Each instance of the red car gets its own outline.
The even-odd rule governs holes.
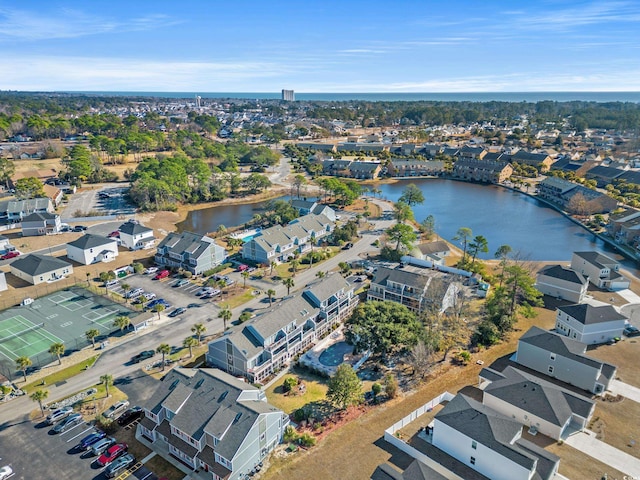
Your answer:
[[[1,256],[0,257],[1,260],[5,260],[9,259],[14,258],[20,255],[21,254],[17,251],[11,251]]]
[[[128,445],[125,443],[117,443],[109,448],[106,452],[101,455],[96,461],[99,466],[107,466],[128,450]]]
[[[245,264],[240,264],[237,269],[240,273],[241,272],[245,271],[249,269],[249,266]]]
[[[108,236],[108,238],[119,238],[120,236],[120,232],[118,231],[112,231]]]
[[[167,270],[162,270],[156,274],[154,278],[155,280],[159,280],[168,277],[170,274],[171,273]]]

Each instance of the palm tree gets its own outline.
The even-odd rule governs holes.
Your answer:
[[[289,295],[290,291],[291,288],[295,285],[294,281],[292,277],[288,277],[290,278],[286,278],[282,280],[283,285],[287,288],[287,295]]]
[[[326,276],[326,272],[322,271],[319,271],[316,273],[316,277],[320,279],[324,278]]]
[[[115,318],[113,325],[119,328],[121,332],[130,325],[130,321],[129,317],[122,315]]]
[[[61,365],[61,357],[64,353],[65,349],[65,347],[63,343],[52,343],[49,348],[48,352],[53,355],[56,355],[58,359],[59,365]]]
[[[163,343],[157,347],[156,352],[162,354],[162,371],[166,370],[165,369],[165,359],[166,355],[170,354],[171,350],[171,348],[169,344]]]
[[[187,348],[189,348],[189,357],[192,359],[193,355],[192,351],[193,347],[198,346],[198,340],[191,336],[187,337],[183,340],[183,346]]]
[[[100,376],[100,383],[104,385],[105,386],[106,394],[107,399],[109,396],[109,386],[113,385],[113,376],[109,374],[103,374],[105,375]]]
[[[246,270],[242,272],[241,271],[241,275],[243,279],[244,283],[243,287],[246,288],[246,284],[248,277],[249,279],[250,273]]]
[[[123,283],[120,285],[124,292],[124,296],[130,289],[130,285],[126,283]],[[129,302],[125,295],[125,303]]]
[[[276,293],[275,290],[271,289],[268,289],[266,292],[267,295],[269,299],[269,303],[271,307],[272,304],[272,301],[273,297]]]
[[[218,318],[222,318],[223,320],[223,330],[226,330],[227,326],[227,322],[232,319],[232,312],[227,303],[218,314]]]
[[[198,343],[201,343],[201,339],[202,335],[206,332],[206,328],[203,323],[197,323],[192,326],[191,330],[198,338]]]
[[[295,258],[291,260],[290,264],[292,271],[292,276],[295,276],[297,269],[300,264],[300,261],[296,258]]]
[[[41,415],[44,416],[44,411],[43,404],[42,402],[48,398],[49,392],[48,390],[43,390],[41,389],[36,391],[30,395],[30,399],[35,402],[38,402],[41,411]]]
[[[157,313],[158,315],[158,320],[160,320],[160,316],[161,312],[165,310],[165,306],[162,304],[157,304],[153,307],[153,311]]]
[[[25,356],[17,357],[15,361],[17,368],[23,372],[24,379],[25,383],[27,382],[26,371],[32,364],[32,362],[29,357]]]
[[[85,335],[88,340],[92,342],[94,350],[96,346],[95,341],[95,340],[100,334],[100,330],[93,328],[95,329],[90,329],[85,332]]]

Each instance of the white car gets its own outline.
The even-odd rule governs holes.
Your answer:
[[[149,267],[151,268],[147,268],[144,273],[149,275],[157,273],[158,269],[157,267]]]
[[[0,468],[0,480],[5,480],[12,477],[14,473],[11,467],[7,465]]]
[[[46,421],[48,425],[53,425],[59,421],[64,419],[73,413],[73,407],[63,407],[52,412],[47,416]]]
[[[143,296],[145,299],[149,301],[155,299],[157,295],[156,294],[151,292],[146,292],[148,293],[144,293]]]
[[[126,401],[120,401],[113,405],[106,411],[101,414],[106,418],[112,418],[116,416],[117,414],[121,413],[129,407],[129,402],[125,400]]]

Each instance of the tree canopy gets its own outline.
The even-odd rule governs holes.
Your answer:
[[[357,404],[362,401],[362,383],[350,364],[344,363],[337,367],[336,373],[329,379],[328,386],[327,397],[331,403],[342,409],[344,409],[351,405]]]

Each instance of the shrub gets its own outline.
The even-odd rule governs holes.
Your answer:
[[[108,434],[113,433],[117,430],[117,423],[113,419],[107,418],[98,413],[95,418],[95,425],[101,430]]]
[[[297,441],[300,437],[293,426],[290,425],[286,427],[283,437],[284,442],[293,442]]]
[[[203,272],[203,277],[208,277],[220,272],[232,266],[232,263],[224,263],[212,269]]]
[[[389,399],[394,399],[397,395],[398,386],[397,381],[392,373],[388,373],[384,378],[384,385],[385,393]]]
[[[312,435],[309,433],[305,433],[299,437],[299,443],[304,446],[306,447],[310,447],[315,445],[316,443],[316,438]]]
[[[145,268],[143,264],[138,262],[134,262],[133,264],[132,262],[132,268],[133,268],[135,273],[138,274],[142,273],[145,269]]]
[[[191,272],[187,270],[183,272],[183,277],[187,279],[193,278],[191,277],[193,276],[192,272]]]
[[[288,377],[284,380],[283,385],[283,390],[284,392],[288,392],[292,390],[298,383],[297,379],[294,377]]]
[[[243,311],[240,315],[238,319],[239,322],[242,323],[249,320],[250,319],[252,314],[248,311]]]
[[[307,413],[304,407],[297,409],[294,413],[294,421],[299,422],[300,422],[307,419],[308,417]]]

